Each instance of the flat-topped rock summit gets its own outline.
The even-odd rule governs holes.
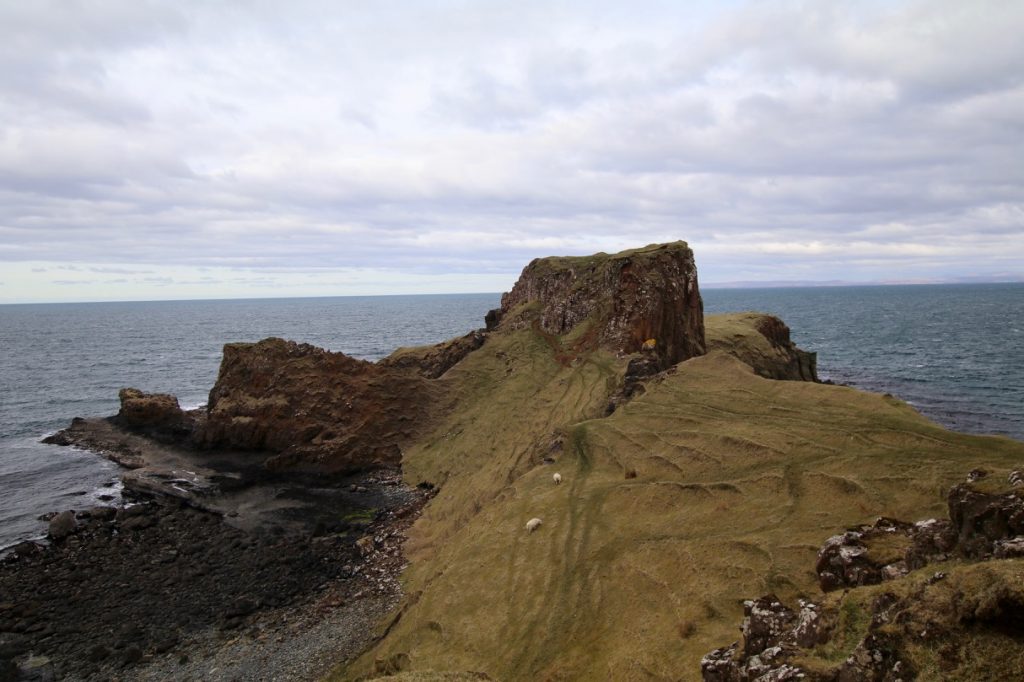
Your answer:
[[[536,259],[526,266],[514,287],[502,296],[500,309],[491,313],[492,326],[508,328],[533,323],[544,333],[561,336],[572,335],[575,346],[584,350],[600,347],[623,355],[647,349],[657,355],[661,369],[705,352],[703,309],[693,252],[684,241],[629,250],[611,255],[602,253],[580,257],[552,257]]]

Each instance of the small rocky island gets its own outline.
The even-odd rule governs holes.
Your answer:
[[[480,329],[435,346],[399,349],[376,364],[283,339],[226,344],[219,375],[205,408],[183,412],[174,397],[124,388],[118,416],[77,419],[49,442],[89,448],[124,465],[125,506],[54,511],[47,543],[23,542],[0,565],[0,679],[495,679],[931,679],[985,675],[993,658],[1022,657],[1018,548],[1024,546],[1024,506],[1011,478],[1024,460],[1024,443],[948,432],[894,398],[818,382],[814,354],[796,347],[783,320],[751,311],[705,317],[692,252],[683,241],[617,253],[533,260]],[[940,616],[954,589],[959,601],[976,606]]]

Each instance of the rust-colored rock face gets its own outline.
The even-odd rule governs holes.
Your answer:
[[[124,388],[119,391],[120,409],[116,419],[123,427],[147,433],[156,437],[165,439],[186,435],[192,430],[194,424],[191,416],[181,410],[177,398],[169,394],[146,393],[134,388]]]
[[[384,367],[305,344],[271,338],[255,343],[226,344],[218,379],[209,396],[208,417],[195,436],[200,447],[266,451],[275,454],[266,461],[271,470],[304,470],[339,474],[400,464],[402,446],[417,434],[439,402],[439,387],[410,369]]]
[[[520,305],[533,303],[540,306],[536,319],[540,329],[549,334],[564,335],[584,323],[590,325],[581,338],[595,345],[619,353],[634,353],[646,348],[656,354],[662,368],[705,353],[703,310],[693,253],[682,241],[608,255],[603,253],[585,257],[554,257],[534,260],[525,268],[513,289],[502,296],[501,325],[522,325],[528,317],[514,312]]]

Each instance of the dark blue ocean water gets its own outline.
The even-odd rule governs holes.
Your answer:
[[[90,506],[99,494],[116,492],[117,467],[90,453],[40,444],[38,439],[67,425],[73,416],[113,415],[118,409],[117,391],[124,386],[176,394],[184,407],[202,405],[216,378],[223,343],[281,336],[376,361],[399,346],[437,342],[482,326],[485,312],[499,304],[499,294],[0,306],[0,515],[0,547],[44,531],[37,517],[47,511]],[[902,397],[938,422],[963,431],[1004,434],[1024,440],[1024,285],[983,285],[719,290],[703,290],[707,313],[755,309],[779,315],[788,323],[799,346],[818,352],[821,376]]]

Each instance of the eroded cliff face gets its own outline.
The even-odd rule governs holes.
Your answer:
[[[656,355],[662,369],[705,352],[703,311],[693,254],[685,242],[649,246],[612,255],[602,253],[584,257],[556,257],[536,259],[527,266],[511,291],[503,295],[500,314],[489,314],[488,328],[513,328],[533,323],[544,333],[561,336],[576,332],[576,342],[581,349],[603,348],[616,353],[629,354],[641,351],[645,346]]]
[[[226,344],[218,379],[209,396],[207,419],[194,436],[200,447],[265,451],[272,454],[265,462],[270,470],[294,469],[335,473],[399,466],[402,447],[419,433],[443,401],[441,388],[412,369],[386,367],[308,345],[272,338],[255,343]]]
[[[817,353],[801,350],[791,341],[789,328],[779,317],[755,312],[713,314],[706,318],[706,343],[708,352],[715,350],[725,351],[752,367],[757,374],[765,378],[787,380],[818,381],[816,369]]]

